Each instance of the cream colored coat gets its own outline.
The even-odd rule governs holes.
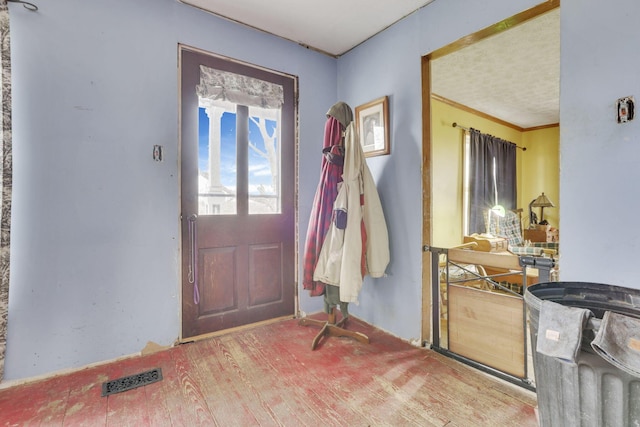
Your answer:
[[[314,280],[340,287],[340,301],[345,302],[357,302],[363,282],[361,267],[361,256],[364,249],[366,257],[366,274],[376,278],[383,277],[390,259],[388,237],[388,232],[381,203],[374,181],[367,164],[355,130],[355,126],[352,121],[345,130],[345,155],[343,173],[343,181],[340,185],[337,197],[334,203],[334,211],[343,209],[347,212],[346,228],[342,230],[337,228],[334,221],[327,233],[314,274]],[[362,221],[364,221],[367,239],[365,248],[362,247]],[[364,195],[364,205],[361,205],[361,195]]]

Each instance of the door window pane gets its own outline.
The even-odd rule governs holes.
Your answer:
[[[280,187],[280,166],[281,162],[280,149],[280,109],[266,109],[251,107],[249,111],[249,139],[248,162],[248,193],[249,199],[248,214],[272,214],[281,212]]]
[[[237,154],[235,105],[229,106],[214,105],[206,100],[200,99],[198,127],[199,140],[198,153],[198,215],[237,215]]]

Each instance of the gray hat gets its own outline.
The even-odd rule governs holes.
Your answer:
[[[345,129],[352,121],[353,119],[353,113],[351,107],[347,104],[341,101],[333,105],[326,114],[328,118],[330,116],[338,120]]]

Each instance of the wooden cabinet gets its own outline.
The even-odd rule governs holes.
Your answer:
[[[536,228],[524,229],[524,239],[533,242],[559,242],[559,230],[555,228],[548,226],[536,226]]]

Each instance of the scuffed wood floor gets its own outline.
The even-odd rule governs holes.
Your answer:
[[[328,337],[314,352],[309,349],[318,328],[299,326],[296,320],[288,320],[179,346],[153,354],[86,369],[70,374],[0,390],[0,426],[320,426],[441,426],[456,427],[537,426],[535,411],[535,394],[492,378],[432,351],[415,347],[352,317],[347,328],[367,334],[372,342],[368,345],[346,338]],[[157,368],[162,368],[163,381],[101,398],[102,382]]]

